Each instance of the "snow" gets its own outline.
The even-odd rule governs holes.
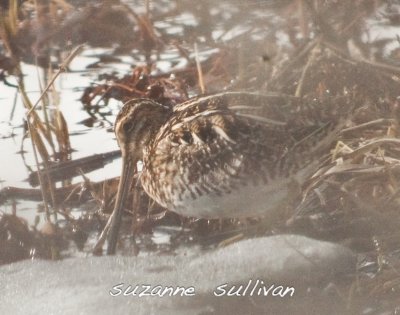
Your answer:
[[[24,261],[0,267],[0,314],[117,314],[121,313],[132,314],[255,314],[264,313],[268,310],[274,314],[310,314],[310,309],[319,314],[340,314],[345,307],[338,296],[326,288],[332,287],[332,281],[354,271],[356,258],[352,251],[340,245],[314,240],[300,235],[279,235],[241,241],[213,251],[204,252],[192,250],[175,256],[163,256],[129,257],[125,256],[76,258],[53,262],[49,261]],[[295,291],[292,297],[268,296],[217,297],[213,294],[218,286],[226,283],[228,287],[248,284],[250,279],[253,285],[256,280],[262,281],[267,289],[271,286],[293,287]],[[118,293],[113,287],[120,284],[122,288],[146,285],[195,287],[195,296],[154,296],[144,297],[119,295],[113,298],[109,292]]]

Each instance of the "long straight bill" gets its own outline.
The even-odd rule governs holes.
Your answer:
[[[132,183],[134,173],[136,172],[136,165],[137,161],[134,160],[129,157],[123,157],[123,162],[122,171],[119,183],[118,189],[117,196],[114,209],[112,215],[109,234],[108,240],[107,255],[113,255],[115,254],[119,231],[121,223],[124,206],[130,188]]]

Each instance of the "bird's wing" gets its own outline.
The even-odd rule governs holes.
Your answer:
[[[194,104],[187,103],[180,108],[160,131],[156,137],[145,162],[148,168],[151,168],[162,177],[171,177],[169,181],[178,174],[182,184],[188,186],[196,183],[203,186],[207,185],[215,191],[237,184],[241,181],[254,177],[254,181],[267,180],[274,171],[274,166],[287,149],[284,139],[285,129],[283,125],[266,124],[250,117],[243,117],[230,110],[225,98],[212,98],[212,103],[208,100],[201,101]]]
[[[299,98],[289,98],[290,104],[282,102],[282,97],[243,92],[231,92],[200,97],[190,100],[175,107],[173,115],[158,133],[150,149],[147,164],[162,169],[161,164],[173,166],[172,174],[190,168],[191,181],[205,174],[213,174],[216,170],[234,174],[240,177],[242,174],[269,177],[275,173],[290,176],[306,166],[316,162],[331,145],[338,131],[343,127],[342,110],[346,111],[346,104],[332,104],[328,107],[322,102],[312,101],[302,105]],[[258,115],[257,109],[270,114],[266,116]]]

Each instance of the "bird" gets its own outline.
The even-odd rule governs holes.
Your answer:
[[[195,97],[173,107],[163,105],[150,99],[140,98],[131,100],[124,104],[117,116],[114,127],[115,133],[122,155],[122,170],[114,209],[109,222],[108,254],[114,254],[125,200],[131,186],[138,161],[142,162],[140,183],[147,194],[162,207],[187,217],[211,219],[232,218],[241,218],[265,215],[285,200],[291,192],[288,188],[293,181],[303,183],[320,160],[318,155],[331,144],[338,127],[343,106],[334,106],[334,110],[321,110],[321,103],[309,104],[303,108],[296,105],[276,106],[269,104],[283,98],[278,95],[264,95],[254,92],[240,92],[227,92]],[[313,128],[302,139],[298,139],[299,130],[308,130],[308,126]],[[268,116],[256,114],[263,111]]]

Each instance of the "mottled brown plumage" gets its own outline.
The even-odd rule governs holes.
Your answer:
[[[253,93],[230,92],[195,98],[176,106],[172,109],[147,99],[134,99],[125,104],[116,119],[115,132],[123,155],[124,165],[121,177],[119,191],[114,212],[121,213],[126,192],[130,186],[133,173],[137,161],[143,161],[141,183],[148,195],[162,206],[183,215],[204,218],[221,218],[244,217],[265,215],[287,198],[288,186],[295,180],[301,183],[308,177],[318,161],[322,150],[331,143],[333,131],[337,128],[341,106],[335,106],[335,111],[316,111],[317,103],[301,107],[292,104],[278,108],[270,104],[278,96],[265,96]],[[296,139],[296,132],[313,126],[306,139]],[[257,111],[271,116],[267,118],[257,115]]]

